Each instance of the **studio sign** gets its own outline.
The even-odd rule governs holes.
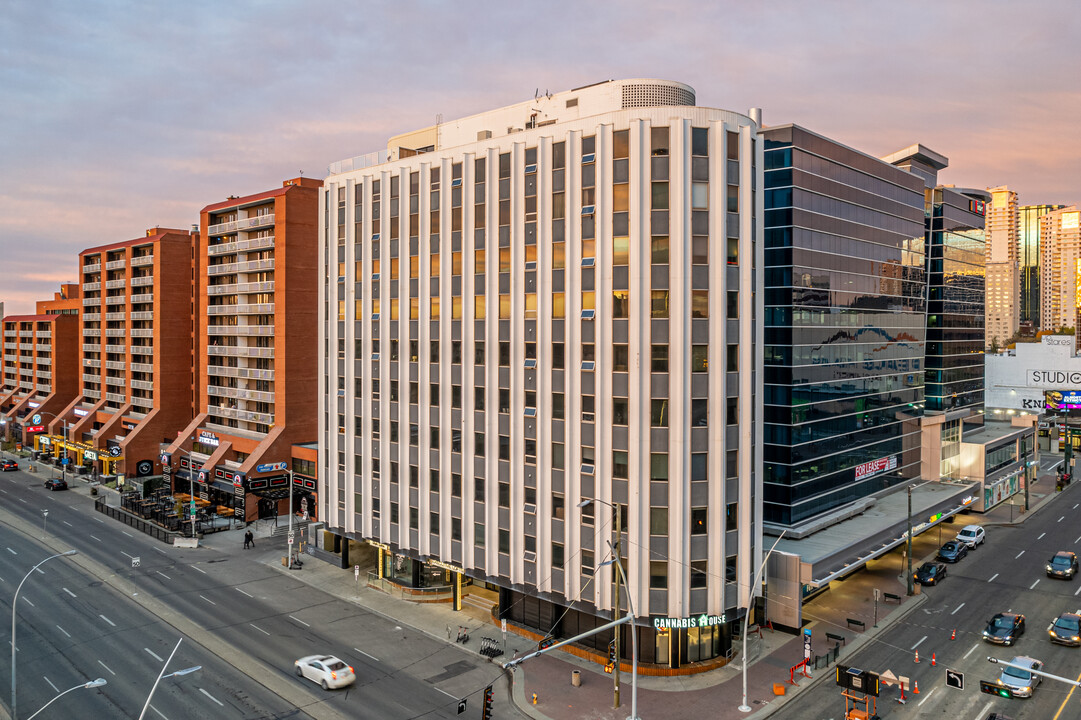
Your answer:
[[[1048,370],[1030,370],[1028,378],[1028,385],[1037,387],[1050,386],[1058,386],[1068,385],[1081,386],[1081,372],[1052,371]]]
[[[725,615],[716,616],[712,615],[701,615],[685,618],[654,618],[653,622],[655,629],[679,629],[709,627],[723,624],[726,622]]]

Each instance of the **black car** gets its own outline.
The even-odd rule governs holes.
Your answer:
[[[1048,627],[1049,639],[1053,643],[1074,647],[1081,647],[1081,611],[1074,613],[1063,613]]]
[[[1078,573],[1078,560],[1075,553],[1067,551],[1060,551],[1053,557],[1048,562],[1045,569],[1048,577],[1058,578],[1071,579]]]
[[[64,490],[68,489],[68,484],[64,479],[58,478],[52,478],[44,481],[44,487],[49,490],[55,491],[58,490]]]
[[[939,549],[936,558],[945,562],[954,563],[965,557],[968,552],[968,547],[963,543],[956,541],[948,541]]]
[[[1025,615],[1010,613],[998,613],[988,621],[988,625],[982,634],[984,640],[995,644],[1012,645],[1025,630]]]
[[[939,581],[947,575],[947,568],[945,564],[928,562],[921,565],[914,574],[914,581],[922,585],[937,585]]]
[[[4,471],[15,471],[19,470],[18,462],[10,459],[5,459],[0,464],[0,468]]]

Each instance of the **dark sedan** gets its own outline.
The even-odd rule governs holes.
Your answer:
[[[44,481],[44,487],[49,490],[55,491],[68,489],[68,485],[65,480],[58,478],[52,478]]]
[[[1048,628],[1049,638],[1052,643],[1075,647],[1081,646],[1081,613],[1071,613],[1062,613]]]
[[[17,461],[8,459],[4,459],[0,464],[0,468],[4,471],[15,471],[19,470],[19,466]]]
[[[1078,559],[1075,553],[1067,551],[1060,551],[1047,562],[1046,571],[1048,577],[1061,578],[1069,580],[1074,578],[1078,571]]]
[[[933,563],[929,562],[921,565],[914,574],[914,581],[922,585],[937,585],[939,581],[947,575],[947,566],[943,563]]]
[[[1009,646],[1016,642],[1017,638],[1025,632],[1025,615],[1010,613],[998,613],[988,621],[988,627],[982,632],[983,639],[991,643]]]
[[[948,541],[939,549],[936,558],[945,562],[954,563],[965,557],[968,552],[968,547],[963,543],[956,541]]]

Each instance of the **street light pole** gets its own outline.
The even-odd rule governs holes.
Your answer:
[[[181,637],[165,662],[151,690],[139,716],[138,720],[143,720],[152,698],[161,680],[170,677],[185,675],[201,669],[201,666],[196,666],[176,671],[165,676],[165,671],[184,638]]]
[[[294,512],[293,507],[293,490],[294,474],[291,466],[288,471],[289,512],[288,533],[287,537],[288,541],[287,550],[288,548],[288,568],[292,570],[294,562],[294,545],[293,516]]]
[[[31,568],[17,586],[12,602],[11,643],[11,720],[17,720],[16,668],[16,612],[18,595],[27,579],[43,564],[58,557],[69,556],[77,554],[78,550],[72,550],[52,555],[41,561]]]
[[[578,508],[583,508],[593,502],[609,506],[615,510],[615,521],[613,550],[617,558],[621,558],[622,515],[620,503],[613,503],[595,498],[586,498],[578,503]],[[614,628],[614,652],[615,656],[613,666],[613,708],[620,708],[620,630],[618,624]],[[613,573],[614,577],[615,596],[613,602],[613,620],[619,621],[621,609],[620,594],[620,573]]]
[[[73,691],[80,689],[94,688],[106,685],[107,681],[103,678],[99,678],[76,686],[62,692],[56,696],[29,717],[27,720],[32,720],[46,708],[62,696]]]
[[[763,558],[750,588],[748,603],[744,616],[743,631],[742,635],[743,639],[742,686],[742,704],[737,708],[742,712],[749,712],[753,709],[747,704],[747,637],[751,604],[762,573],[770,556],[788,529],[782,531],[773,545]]]
[[[1023,433],[1021,440],[1022,446],[1024,493],[1024,506],[1025,512],[1028,512],[1030,500],[1029,495],[1029,476],[1028,453],[1029,452],[1027,435]]]
[[[907,543],[906,548],[907,570],[907,596],[912,596],[914,593],[914,589],[912,569],[912,484],[907,485]]]

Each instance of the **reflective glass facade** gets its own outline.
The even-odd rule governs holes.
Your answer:
[[[917,176],[793,125],[765,129],[765,214],[764,521],[791,526],[879,490],[897,480],[915,476],[919,470],[919,429],[913,418],[923,411],[926,316],[924,180]]]
[[[1062,205],[1029,205],[1019,207],[1020,281],[1020,322],[1031,322],[1035,329],[1041,327],[1040,310],[1040,288],[1039,268],[1040,264],[1039,227],[1039,218],[1048,212],[1062,208]]]
[[[950,188],[939,187],[928,191],[928,275],[926,411],[942,412],[968,408],[982,410],[984,399],[984,326],[985,280],[984,215],[976,210],[984,198],[975,199]]]

